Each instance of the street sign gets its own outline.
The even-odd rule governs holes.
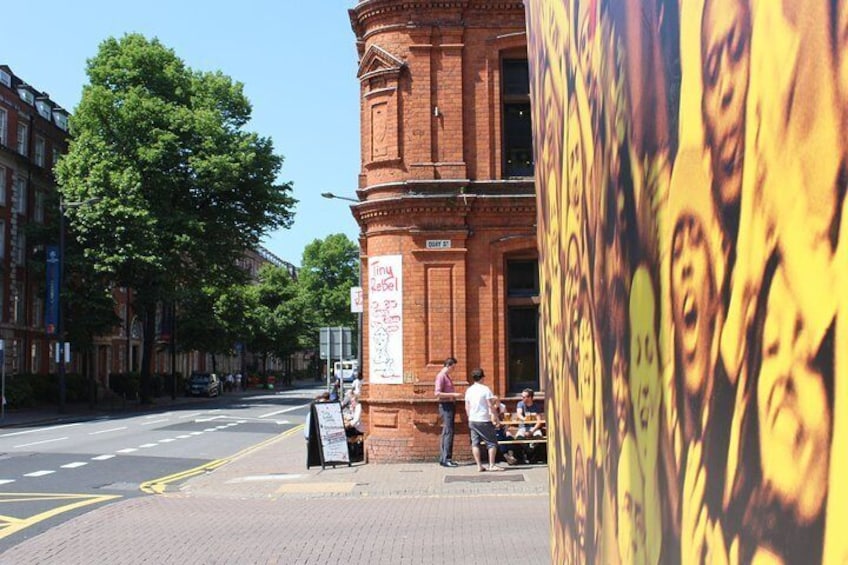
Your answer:
[[[47,335],[56,335],[59,318],[60,298],[59,294],[60,274],[59,270],[60,262],[59,248],[54,245],[48,245],[46,248],[47,257],[46,262],[46,291],[45,318],[44,322]]]
[[[319,329],[319,348],[320,358],[333,360],[340,359],[349,359],[353,357],[352,329],[344,327],[323,327]]]

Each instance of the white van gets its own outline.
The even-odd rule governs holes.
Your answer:
[[[334,362],[334,372],[333,374],[336,378],[348,383],[352,382],[358,373],[358,359],[351,359],[353,360],[339,361]]]

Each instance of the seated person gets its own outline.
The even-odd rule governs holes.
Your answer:
[[[499,415],[500,423],[496,429],[496,437],[499,442],[513,439],[513,438],[504,422],[504,417],[506,408],[504,404],[500,402],[499,407]],[[518,460],[511,445],[499,445],[498,450],[505,461],[510,465],[515,465],[518,461]]]
[[[354,394],[350,394],[350,401],[348,411],[344,417],[344,421],[346,436],[350,438],[360,436],[364,433],[365,430],[362,421],[362,407],[358,401],[358,397]]]
[[[541,438],[545,437],[544,425],[542,416],[543,412],[543,407],[534,400],[534,392],[531,388],[526,388],[521,393],[522,397],[516,407],[515,418],[522,422],[515,434],[516,439],[520,439]],[[543,460],[545,457],[544,451],[545,447],[544,443],[536,444],[530,443],[524,453],[524,461],[529,462],[535,460]]]

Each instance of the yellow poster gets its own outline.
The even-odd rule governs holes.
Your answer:
[[[555,563],[848,563],[848,204],[848,0],[526,0],[535,150],[543,328],[543,371],[547,379],[553,556]]]

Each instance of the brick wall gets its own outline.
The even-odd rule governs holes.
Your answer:
[[[366,445],[370,462],[437,460],[441,427],[432,385],[445,357],[452,355],[459,359],[453,378],[462,392],[471,369],[482,365],[496,394],[503,394],[506,380],[505,316],[503,270],[506,256],[536,257],[535,223],[536,211],[532,179],[501,180],[500,58],[505,54],[526,53],[522,2],[419,2],[412,13],[396,0],[370,0],[349,11],[360,55],[362,163],[358,193],[362,202],[354,212],[365,236],[361,239],[364,273],[370,257],[400,253],[403,258],[403,384],[366,386],[362,399],[369,434]],[[462,402],[458,403],[455,448],[457,459],[471,458]],[[369,383],[369,315],[366,307],[363,339],[365,380]],[[450,248],[427,249],[426,240],[450,240]],[[367,281],[363,293],[368,304]]]

